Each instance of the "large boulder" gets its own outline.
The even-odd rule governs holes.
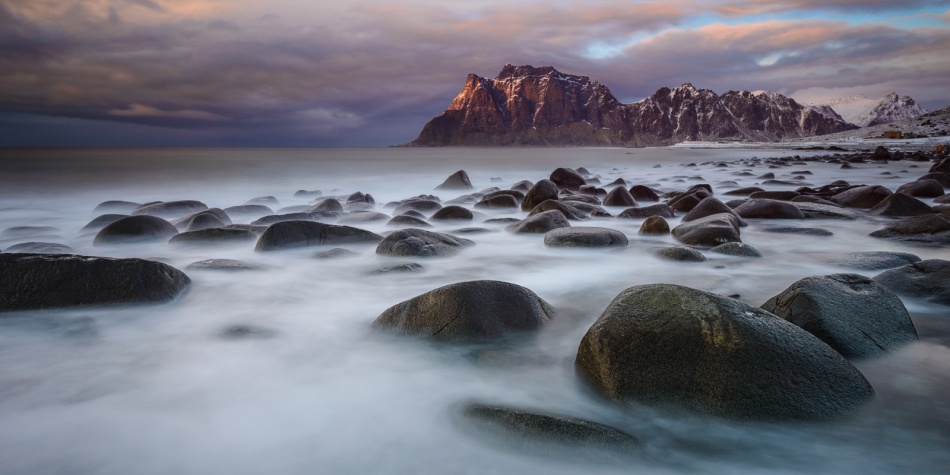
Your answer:
[[[637,233],[641,235],[655,236],[666,235],[670,234],[670,227],[667,221],[663,218],[659,216],[650,216],[642,223],[640,228]]]
[[[939,181],[932,179],[922,178],[915,181],[899,186],[895,193],[902,193],[908,196],[914,197],[933,198],[944,195],[944,186]]]
[[[819,420],[831,418],[855,409],[873,396],[873,389],[860,372],[832,348],[800,328],[765,311],[726,297],[673,284],[653,284],[631,287],[617,296],[588,331],[579,347],[575,366],[600,394],[611,400],[675,406],[724,417],[757,420]]]
[[[805,215],[796,205],[789,202],[769,199],[752,199],[743,203],[735,209],[735,213],[743,218],[776,219],[805,219]]]
[[[694,188],[679,195],[667,202],[670,207],[676,211],[687,212],[691,210],[706,198],[713,196],[712,192],[705,188],[699,187],[701,188]]]
[[[544,237],[544,244],[549,247],[620,247],[628,245],[628,240],[624,233],[613,229],[598,227],[562,227],[547,232]]]
[[[571,226],[566,216],[560,210],[550,210],[529,217],[519,222],[509,225],[506,229],[515,233],[522,233],[543,234],[554,229],[567,227]]]
[[[481,280],[456,283],[435,289],[391,307],[382,313],[373,323],[373,327],[392,331],[402,334],[416,335],[441,340],[467,340],[497,338],[513,333],[535,330],[556,317],[555,311],[542,299],[529,289],[514,284],[498,281]]]
[[[109,200],[101,203],[94,208],[93,212],[99,213],[116,214],[128,215],[132,213],[137,209],[142,206],[142,204],[133,202],[118,200]]]
[[[142,215],[155,216],[168,219],[179,218],[200,211],[207,210],[208,206],[199,201],[191,200],[179,200],[181,201],[160,202],[143,205],[132,212],[132,215]]]
[[[311,246],[349,244],[363,244],[380,242],[383,238],[377,234],[361,229],[348,226],[327,224],[313,221],[286,221],[270,225],[260,237],[255,248],[256,251],[271,251]]]
[[[380,242],[376,250],[376,254],[400,257],[438,257],[455,255],[464,247],[475,245],[470,240],[449,235],[420,229],[410,228],[393,232]]]
[[[931,207],[923,202],[905,194],[898,190],[870,209],[869,213],[874,215],[885,216],[918,216],[928,214],[934,214],[935,212]]]
[[[950,173],[950,157],[946,158],[943,158],[932,166],[929,170],[930,173],[942,172],[943,173]]]
[[[513,208],[518,208],[518,201],[516,197],[512,195],[503,194],[490,197],[486,197],[473,205],[476,208],[498,209]]]
[[[575,205],[560,201],[554,200],[547,200],[535,206],[529,213],[528,216],[533,216],[547,211],[556,210],[564,214],[564,216],[571,220],[583,220],[587,218],[587,215],[582,211],[578,209]],[[584,204],[578,201],[577,206]]]
[[[44,242],[24,242],[16,244],[5,249],[4,252],[9,253],[49,254],[75,254],[75,250],[72,248],[66,245],[58,243]]]
[[[603,201],[603,206],[612,206],[635,207],[639,206],[638,202],[637,202],[627,189],[621,186],[613,189],[612,191],[607,194]]]
[[[845,207],[866,209],[872,208],[892,193],[888,188],[878,185],[867,185],[849,189],[831,197],[830,200]]]
[[[429,199],[410,199],[402,202],[394,209],[393,214],[398,215],[403,214],[409,211],[414,211],[426,213],[437,211],[442,208],[442,204],[437,201]]]
[[[432,225],[427,222],[422,218],[405,214],[395,216],[389,220],[386,224],[388,226],[419,227],[432,227]]]
[[[683,216],[680,222],[688,222],[708,216],[721,213],[725,213],[734,215],[741,226],[746,226],[745,221],[731,208],[727,206],[715,197],[711,196],[704,199]]]
[[[305,213],[316,213],[339,212],[344,211],[344,208],[340,201],[334,198],[326,198],[302,211]]]
[[[763,257],[760,251],[750,245],[738,242],[731,242],[723,244],[714,247],[709,250],[710,252],[725,255],[741,257]]]
[[[549,178],[553,182],[561,189],[577,190],[587,183],[583,176],[574,170],[567,168],[558,168],[553,171]]]
[[[739,229],[740,223],[734,215],[726,213],[721,213],[702,218],[686,223],[682,223],[674,228],[671,233],[674,238],[687,245],[703,247],[714,247],[729,242],[741,242]]]
[[[222,210],[229,216],[233,216],[236,218],[258,218],[264,216],[273,214],[274,212],[271,208],[264,205],[251,204],[249,205],[242,205],[225,208]]]
[[[448,221],[457,220],[469,221],[473,220],[474,216],[472,212],[466,208],[455,205],[450,205],[442,208],[435,212],[430,218],[430,220],[439,221]]]
[[[630,193],[636,201],[641,202],[658,202],[660,199],[656,192],[650,188],[646,186],[642,185],[635,185],[630,188]]]
[[[819,338],[847,358],[859,358],[879,355],[917,340],[917,333],[906,309],[896,294],[870,279],[856,274],[835,274],[827,276],[814,276],[799,280],[777,295],[769,299],[761,308],[791,322]]]
[[[184,231],[198,231],[198,230],[222,227],[233,224],[228,214],[223,210],[219,208],[209,208],[209,209],[196,212],[170,222],[178,229]]]
[[[163,263],[140,259],[118,259],[72,255],[18,254],[0,254],[0,275],[4,276],[0,281],[0,311],[6,311],[88,306],[153,303],[166,302],[175,298],[189,286],[190,280],[184,273]]]
[[[944,305],[950,305],[950,261],[941,259],[928,259],[888,270],[877,275],[873,279],[877,282],[900,295],[910,297]]]
[[[865,270],[877,270],[890,269],[921,261],[920,257],[913,254],[900,252],[878,251],[866,251],[862,252],[838,253],[816,253],[811,255],[824,262],[844,267]]]
[[[542,179],[532,186],[525,195],[521,205],[522,211],[530,211],[540,204],[549,200],[557,200],[559,191],[558,187],[552,180]]]
[[[437,190],[457,190],[472,189],[473,186],[467,173],[463,170],[459,170],[445,179],[444,182],[435,188]]]
[[[905,241],[933,243],[950,243],[950,220],[936,214],[926,214],[899,221],[869,234],[873,237]]]
[[[121,218],[102,228],[94,238],[93,246],[143,242],[166,241],[179,232],[170,222],[158,217],[149,215],[138,215]]]
[[[79,234],[89,234],[100,231],[104,227],[120,219],[127,217],[129,215],[119,214],[105,214],[96,217],[79,230]]]
[[[618,215],[619,218],[632,219],[638,219],[647,218],[651,216],[658,216],[664,218],[672,218],[675,214],[674,210],[667,204],[656,204],[651,206],[631,208],[625,210]]]

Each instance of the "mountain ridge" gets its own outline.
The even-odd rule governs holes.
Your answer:
[[[804,104],[821,113],[827,108],[831,109],[845,121],[860,127],[867,127],[891,123],[899,120],[915,118],[927,113],[911,96],[899,96],[896,92],[892,92],[879,99],[870,99],[864,94]]]

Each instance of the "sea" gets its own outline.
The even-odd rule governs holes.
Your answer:
[[[879,272],[848,268],[829,262],[830,254],[863,251],[911,252],[922,258],[950,258],[948,248],[893,242],[867,236],[894,220],[863,214],[856,220],[818,219],[792,223],[751,219],[741,238],[762,253],[762,258],[740,258],[706,252],[707,262],[675,262],[658,259],[650,250],[678,244],[669,236],[638,236],[641,220],[605,217],[578,224],[613,228],[627,234],[631,244],[618,250],[546,248],[540,235],[512,234],[488,218],[525,218],[522,210],[477,210],[473,222],[433,222],[435,232],[459,233],[476,244],[449,258],[396,258],[377,255],[374,246],[344,246],[356,255],[341,259],[319,259],[320,247],[255,253],[253,243],[183,248],[162,243],[93,247],[94,233],[82,232],[100,202],[197,200],[222,209],[262,197],[275,197],[275,210],[312,203],[313,197],[294,197],[299,189],[343,198],[357,191],[373,195],[377,211],[393,214],[393,202],[420,195],[435,195],[444,201],[472,192],[547,178],[556,167],[584,167],[605,185],[619,178],[666,192],[708,182],[719,197],[733,187],[758,186],[770,190],[795,189],[794,185],[764,184],[763,174],[819,186],[837,180],[897,187],[926,173],[929,163],[898,161],[841,169],[840,164],[797,160],[830,152],[779,149],[591,148],[99,149],[0,149],[0,250],[28,240],[66,244],[82,255],[157,259],[180,269],[204,259],[237,259],[261,268],[239,272],[187,271],[193,285],[174,302],[154,305],[0,313],[0,474],[19,474],[615,474],[948,473],[950,465],[950,309],[905,299],[920,340],[882,357],[853,361],[877,391],[873,400],[852,413],[820,423],[741,422],[635,404],[616,405],[599,397],[578,377],[573,364],[581,338],[617,294],[633,285],[674,283],[737,298],[756,307],[803,277],[849,272],[872,276]],[[370,328],[375,318],[395,304],[447,284],[478,279],[501,280],[529,288],[556,309],[558,317],[535,335],[499,344],[437,344],[419,338],[395,336]],[[614,457],[468,431],[458,409],[473,402],[585,419],[617,428],[641,440],[641,449]],[[470,191],[434,190],[445,178],[464,169],[475,187]],[[782,225],[817,227],[833,232],[832,236],[768,233],[763,229]],[[410,262],[422,264],[421,272],[377,273],[380,268]],[[394,230],[381,221],[357,225],[378,234]],[[790,157],[792,165],[769,169],[768,158]],[[615,217],[624,208],[606,208]]]

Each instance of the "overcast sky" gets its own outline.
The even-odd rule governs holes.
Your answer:
[[[606,85],[623,102],[635,102],[662,87],[689,83],[721,93],[730,90],[769,90],[789,95],[802,102],[861,94],[876,98],[892,91],[911,96],[929,110],[950,106],[950,0],[684,0],[632,1],[486,0],[451,1],[157,0],[0,0],[0,146],[20,145],[143,146],[381,146],[411,142],[429,119],[441,113],[461,88],[469,72],[493,78],[505,64],[553,66],[563,72],[587,76]]]

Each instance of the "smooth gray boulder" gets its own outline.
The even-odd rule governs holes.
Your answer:
[[[734,215],[741,227],[748,225],[733,209],[727,206],[715,197],[711,196],[704,199],[683,216],[681,222],[688,222],[716,214],[725,213]]]
[[[451,256],[457,254],[462,248],[474,245],[474,241],[449,235],[420,229],[410,228],[396,231],[385,237],[378,245],[376,250],[376,254],[398,257],[436,257]]]
[[[191,282],[187,275],[175,268],[162,263],[141,259],[119,259],[73,255],[27,254],[0,254],[0,275],[4,276],[0,281],[0,311],[8,311],[91,306],[156,303],[171,301],[182,293]]]
[[[66,245],[58,243],[42,242],[24,242],[16,244],[5,249],[4,252],[9,253],[49,254],[75,254],[75,250],[72,248]]]
[[[432,227],[432,225],[425,221],[425,219],[410,215],[403,214],[395,216],[389,220],[386,224],[388,226],[419,227]]]
[[[536,330],[557,316],[551,306],[529,289],[510,283],[487,280],[479,280],[456,283],[435,289],[400,303],[384,311],[371,325],[375,328],[384,329],[400,334],[415,335],[438,340],[475,340],[497,338],[514,333]]]
[[[509,225],[506,229],[515,233],[522,233],[543,234],[554,229],[567,227],[571,226],[566,216],[560,210],[550,210],[529,217],[521,221]]]
[[[762,257],[762,254],[756,249],[750,245],[738,242],[729,242],[714,247],[709,250],[709,252],[726,255],[742,257]]]
[[[548,178],[553,182],[561,189],[577,190],[582,186],[587,184],[587,183],[583,176],[576,171],[569,168],[556,168]]]
[[[142,204],[133,202],[118,200],[108,200],[110,201],[105,201],[99,204],[94,208],[93,212],[98,213],[116,214],[129,215],[142,206]]]
[[[875,276],[874,281],[886,287],[899,295],[944,305],[950,305],[950,261],[939,259],[928,259],[888,270]]]
[[[552,180],[542,179],[532,186],[527,192],[521,206],[522,211],[530,211],[540,204],[548,200],[558,200],[559,188]]]
[[[829,200],[846,207],[868,209],[873,207],[879,203],[888,196],[893,193],[885,187],[878,185],[867,185],[849,189],[832,196]]]
[[[940,182],[936,180],[923,177],[915,181],[907,183],[898,187],[895,193],[902,193],[908,196],[926,198],[935,198],[944,195],[944,185]]]
[[[729,242],[741,242],[738,220],[733,214],[721,213],[702,218],[686,223],[682,223],[671,230],[672,237],[685,244],[700,247],[712,247]]]
[[[900,191],[897,191],[886,198],[869,210],[870,214],[882,216],[902,217],[907,216],[917,216],[937,213],[931,207],[923,202],[905,194]]]
[[[777,295],[769,299],[761,308],[791,322],[819,338],[847,358],[861,358],[881,355],[917,340],[917,333],[906,309],[897,295],[883,286],[866,277],[855,274],[836,274],[827,276],[814,276],[799,280]]]
[[[285,221],[269,226],[259,238],[255,248],[256,251],[271,251],[312,246],[348,244],[367,244],[380,242],[383,238],[377,234],[361,229],[348,226],[326,224],[313,221]]]
[[[79,234],[89,234],[100,231],[104,227],[120,219],[127,217],[129,215],[121,214],[105,214],[96,217],[79,230]]]
[[[869,234],[872,237],[904,241],[930,243],[950,243],[950,220],[937,214],[926,214],[899,221]]]
[[[652,216],[658,216],[664,218],[672,218],[675,216],[675,212],[668,204],[656,204],[651,206],[631,208],[625,210],[618,215],[619,218],[632,219],[637,219],[648,218]]]
[[[844,267],[865,270],[881,270],[894,268],[921,261],[920,257],[913,254],[900,252],[876,251],[868,251],[866,252],[836,253],[812,253],[811,256],[815,257],[824,262]]]
[[[615,188],[607,194],[603,201],[603,206],[639,207],[638,203],[626,188],[620,186]]]
[[[622,247],[628,245],[628,240],[625,234],[617,230],[600,227],[562,227],[547,232],[544,237],[544,244],[549,247],[582,247],[589,248],[612,247]]]
[[[93,245],[97,246],[117,244],[164,241],[179,233],[177,229],[169,222],[159,217],[148,215],[135,215],[119,219],[102,228],[94,238]]]
[[[736,214],[743,218],[774,219],[805,219],[805,215],[796,205],[789,202],[767,199],[751,199],[740,205],[734,210]]]
[[[162,218],[171,219],[179,218],[184,216],[208,209],[208,206],[199,201],[191,200],[178,200],[180,201],[160,202],[143,205],[130,213],[135,216],[142,215],[154,216]]]
[[[473,186],[467,173],[463,170],[459,170],[448,177],[440,185],[435,188],[437,190],[453,190],[472,189]]]
[[[474,208],[500,209],[517,208],[519,203],[516,197],[512,195],[503,194],[490,197],[487,197],[474,204]]]
[[[547,200],[535,206],[529,213],[528,216],[533,216],[547,211],[556,210],[560,211],[564,216],[570,220],[583,220],[587,219],[587,215],[576,207],[574,205],[555,200]],[[576,203],[580,205],[584,203]]]
[[[470,221],[474,219],[474,215],[471,210],[457,205],[450,205],[442,208],[435,212],[429,219],[435,221],[450,221],[455,220]]]
[[[672,247],[664,247],[651,249],[651,253],[663,259],[681,262],[702,262],[707,261],[707,258],[700,252],[694,249],[680,246],[676,246]]]
[[[873,397],[874,391],[862,374],[843,357],[819,339],[798,327],[765,311],[726,297],[673,284],[652,284],[628,288],[615,298],[582,339],[575,362],[576,369],[601,395],[610,400],[682,408],[728,418],[755,420],[825,420],[850,412]]]
[[[662,217],[654,215],[647,218],[641,225],[638,231],[639,235],[655,236],[666,235],[670,234],[670,227],[667,221]]]

